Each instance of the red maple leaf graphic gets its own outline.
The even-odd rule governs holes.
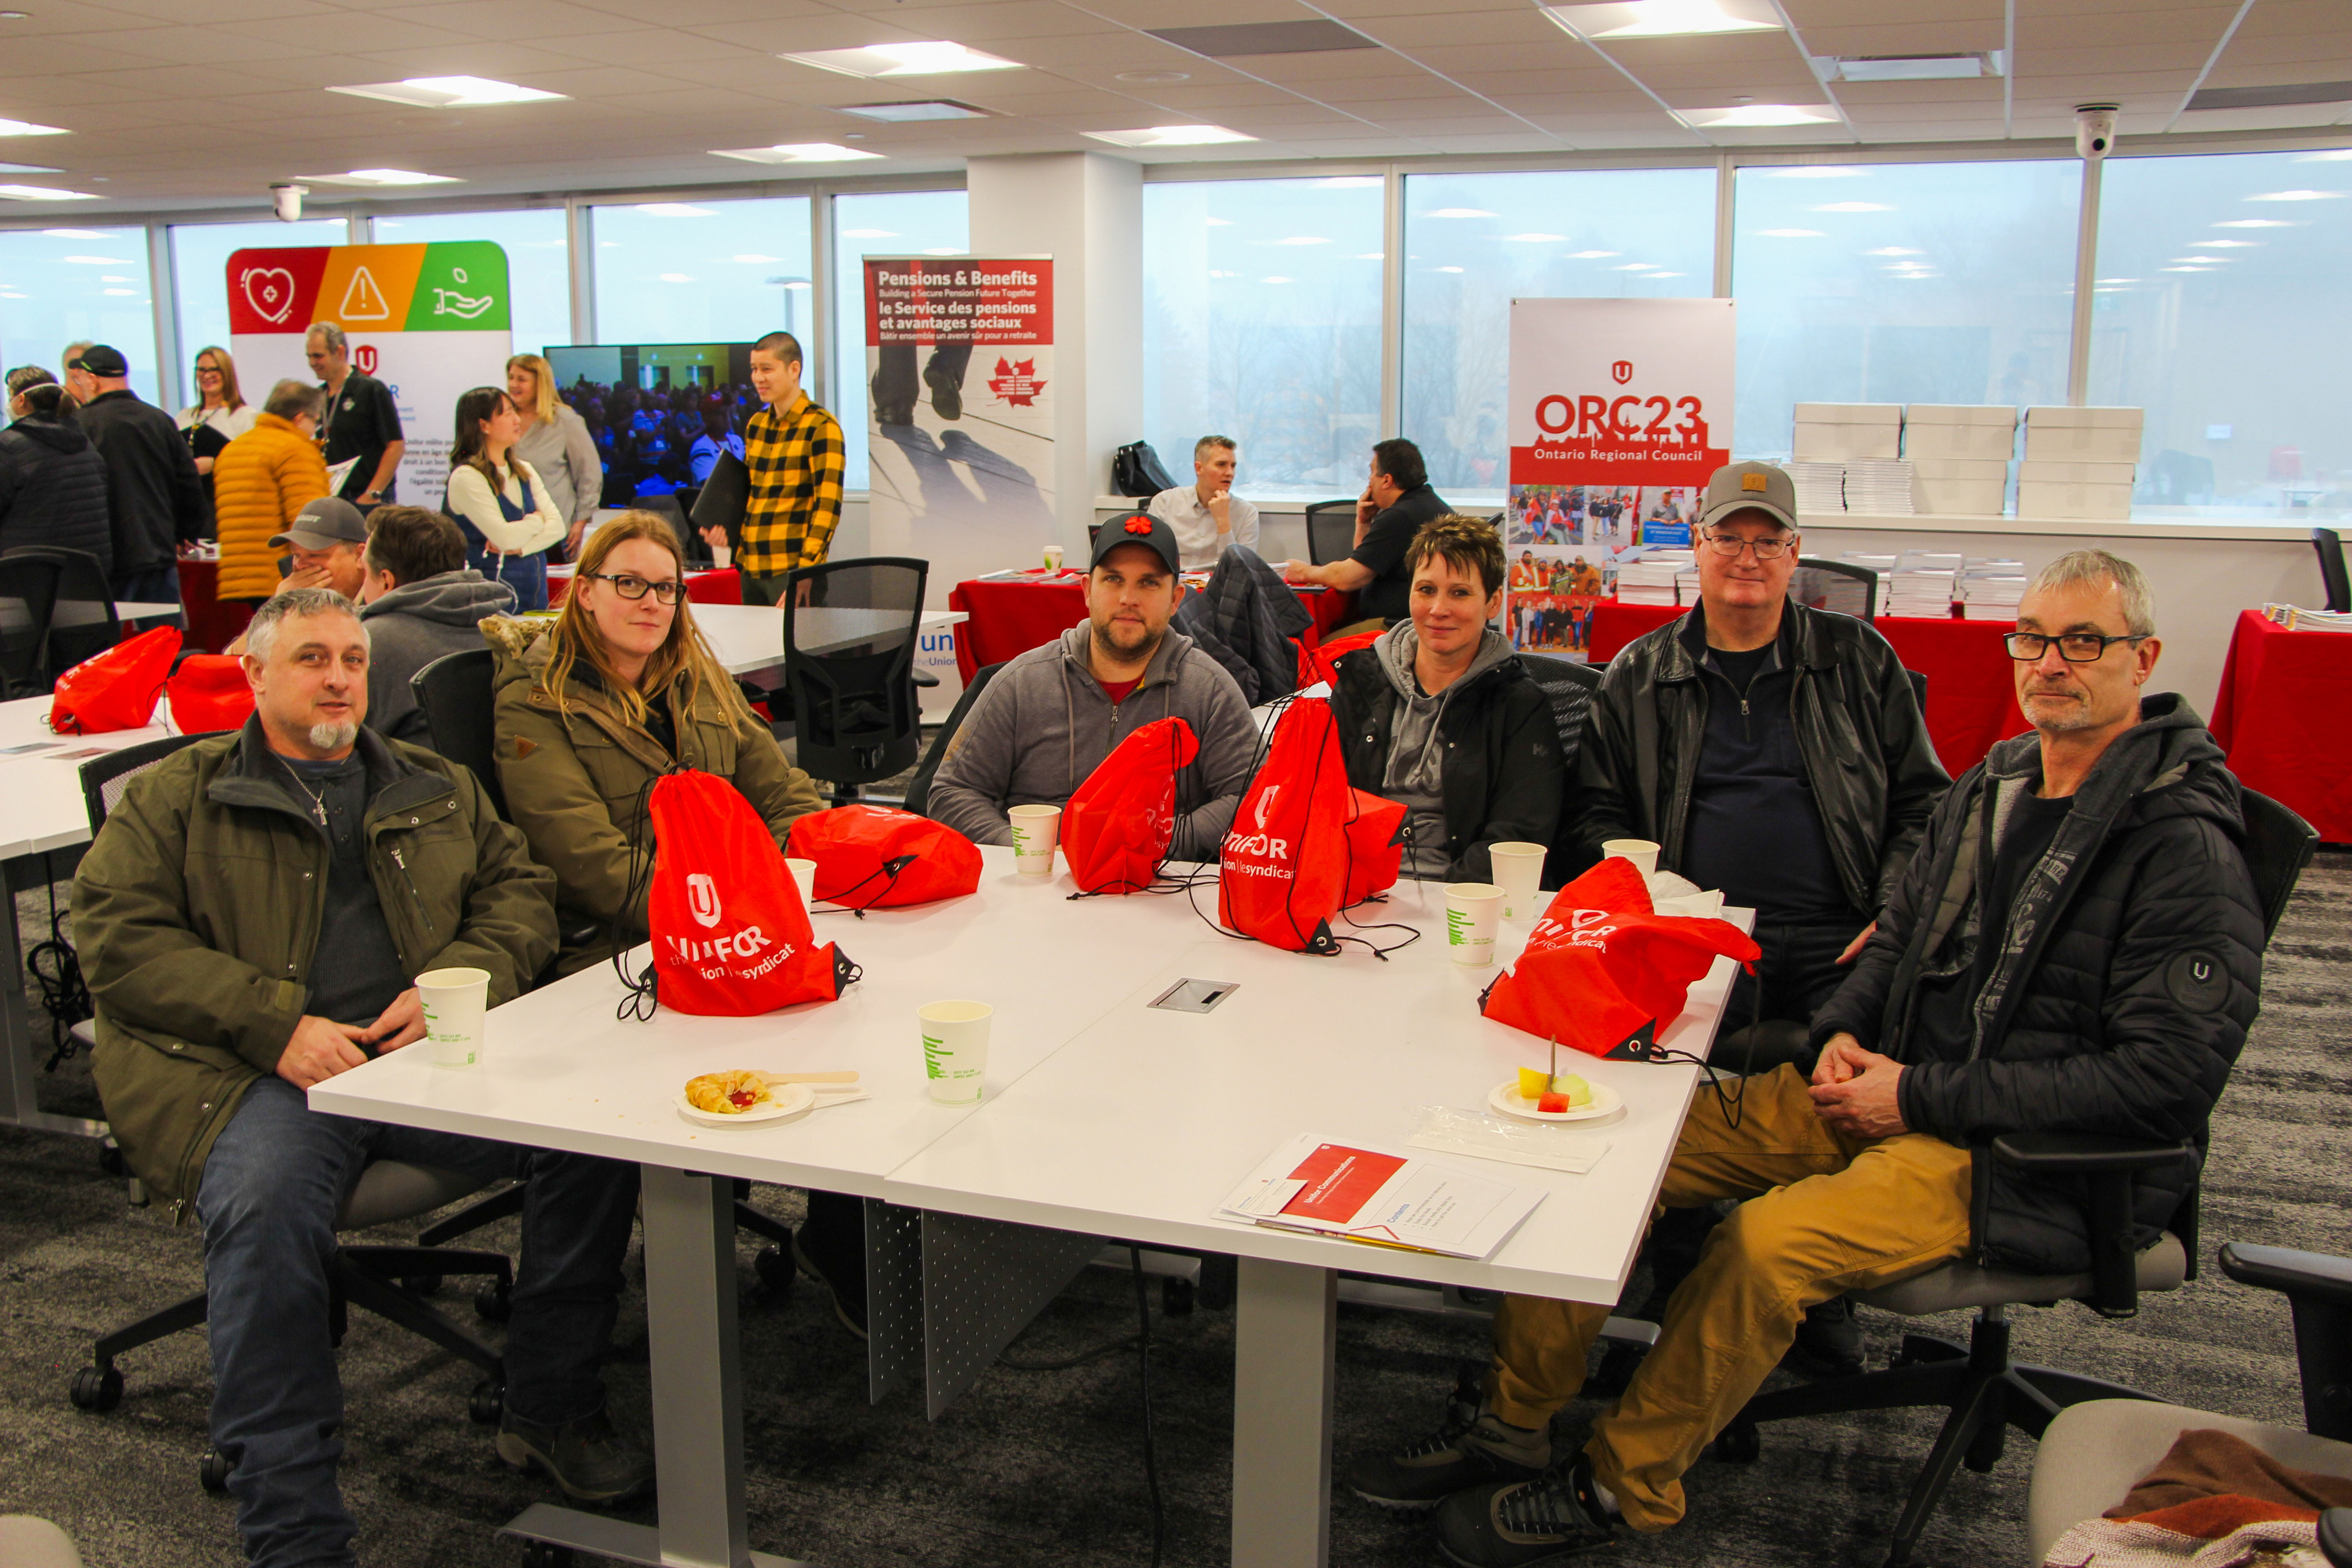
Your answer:
[[[1034,377],[1034,358],[1019,362],[1011,362],[1000,355],[994,376],[987,383],[992,390],[1011,406],[1032,406],[1047,384]]]

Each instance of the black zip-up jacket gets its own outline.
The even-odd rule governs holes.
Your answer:
[[[0,432],[0,552],[32,545],[88,552],[111,574],[112,554],[106,465],[70,411],[52,416],[31,413]]]
[[[1874,919],[1908,864],[1926,821],[1950,778],[1934,752],[1910,679],[1886,639],[1863,620],[1790,604],[1782,613],[1794,618],[1791,713],[1800,753],[1842,885],[1859,920]],[[1659,843],[1662,868],[1681,869],[1693,778],[1706,732],[1708,698],[1702,672],[1682,639],[1686,620],[1704,632],[1703,606],[1636,639],[1615,657],[1593,699],[1566,803],[1576,873],[1599,860],[1603,841],[1640,837]]]
[[[169,414],[146,404],[126,388],[100,395],[79,413],[82,427],[107,464],[111,521],[113,574],[117,581],[172,566],[177,559],[177,544],[200,539],[210,530],[211,513],[188,444]]]
[[[1813,1021],[1816,1042],[1842,1031],[1903,1063],[1897,1106],[1906,1126],[1965,1146],[2018,1131],[2092,1133],[2204,1146],[2210,1114],[2258,1010],[2264,920],[2243,856],[2240,786],[2200,717],[2175,693],[2143,698],[2141,721],[2116,739],[2095,763],[2053,841],[1990,931],[1974,895],[2016,800],[2040,784],[2039,738],[2030,734],[2004,742],[1948,793],[1848,980]],[[2090,1268],[2084,1194],[2074,1183],[2028,1178],[1979,1155],[1977,1180],[1991,1186],[1975,1250],[1979,1263],[2047,1274]],[[1922,977],[1968,973],[1982,941],[2000,942],[1999,959],[1973,1003],[1974,1031],[1964,1060],[1933,1059],[1912,1034]],[[2135,1241],[2144,1247],[2169,1222],[2195,1172],[2178,1164],[2137,1176],[2134,1191]]]
[[[1487,882],[1492,879],[1491,845],[1499,842],[1550,843],[1557,826],[1562,773],[1559,736],[1549,699],[1515,656],[1463,682],[1448,698],[1437,726],[1447,749],[1443,766],[1443,803],[1450,862],[1448,879]],[[1376,795],[1382,790],[1400,694],[1380,664],[1381,650],[1376,644],[1347,654],[1336,662],[1331,703],[1350,786]]]

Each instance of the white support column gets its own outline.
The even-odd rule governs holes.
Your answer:
[[[151,308],[154,325],[158,400],[166,409],[175,409],[200,401],[192,385],[192,372],[181,364],[176,303],[176,276],[172,261],[170,230],[166,224],[150,224],[145,230],[151,286]]]
[[[1405,257],[1404,176],[1392,163],[1386,171],[1383,182],[1381,385],[1375,439],[1389,438],[1404,433],[1402,376]]]
[[[1140,165],[1105,154],[1088,153],[981,157],[969,160],[970,244],[973,255],[1047,255],[1055,260],[1055,364],[1060,385],[1054,390],[1055,459],[1053,484],[1059,538],[1069,556],[1083,562],[1095,495],[1108,490],[1111,456],[1119,445],[1142,437]]]
[[[566,202],[566,226],[571,329],[574,344],[590,344],[597,342],[593,291],[593,244],[592,210],[587,201],[576,197]]]
[[[2095,297],[2096,253],[2103,160],[2084,159],[2071,336],[2067,402],[2072,406],[2087,405]]]

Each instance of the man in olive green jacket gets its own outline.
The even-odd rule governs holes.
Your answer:
[[[210,1431],[231,1470],[248,1557],[268,1568],[350,1563],[353,1526],[334,1483],[341,1401],[331,1347],[327,1270],[339,1205],[371,1159],[388,1158],[490,1178],[527,1176],[522,1256],[509,1325],[501,1458],[546,1468],[574,1496],[619,1496],[649,1479],[650,1460],[612,1431],[596,1368],[615,1318],[635,1193],[635,1166],[311,1112],[304,1089],[424,1036],[414,975],[451,965],[487,970],[492,1005],[520,994],[555,949],[552,883],[463,766],[365,730],[367,635],[352,604],[329,589],[299,589],[273,597],[255,614],[245,664],[257,708],[241,732],[194,742],[131,783],[84,858],[74,889],[75,931],[98,1010],[94,1070],[114,1133],[133,1169],[177,1220],[193,1205],[203,1226],[215,1384]]]

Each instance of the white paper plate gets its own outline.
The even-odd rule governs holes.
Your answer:
[[[1487,1100],[1492,1108],[1507,1115],[1532,1121],[1559,1122],[1594,1120],[1612,1113],[1622,1107],[1622,1095],[1606,1084],[1587,1079],[1592,1093],[1592,1102],[1588,1106],[1563,1112],[1544,1112],[1536,1109],[1536,1102],[1519,1096],[1516,1078],[1495,1086]]]
[[[716,1127],[732,1127],[773,1122],[803,1114],[814,1107],[817,1098],[813,1087],[805,1083],[772,1086],[769,1091],[771,1103],[738,1114],[710,1113],[693,1105],[681,1089],[674,1101],[679,1113],[691,1121]]]

